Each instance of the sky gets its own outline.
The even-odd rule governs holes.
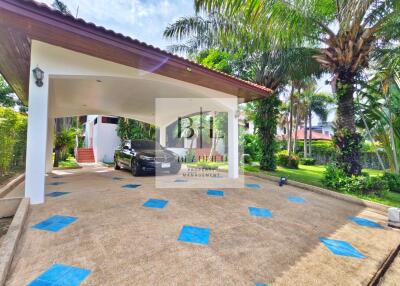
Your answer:
[[[194,0],[96,0],[63,0],[73,15],[95,24],[144,42],[165,50],[169,45],[174,43],[163,38],[163,32],[166,26],[172,23],[181,17],[194,15]],[[329,77],[325,76],[318,81],[318,91],[331,93],[331,86],[324,83]],[[53,0],[38,0],[49,5],[53,4]],[[327,121],[333,120],[331,113]]]
[[[93,0],[63,0],[62,2],[66,5],[71,12],[75,17],[78,10],[78,17],[88,21],[139,40],[158,47],[165,50],[171,42],[163,38],[163,31],[167,25],[174,22],[181,17],[186,16],[194,15],[194,0]],[[51,5],[54,0],[41,0],[40,2]]]

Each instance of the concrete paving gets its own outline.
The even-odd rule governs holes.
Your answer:
[[[386,214],[336,199],[289,186],[279,187],[274,183],[254,177],[246,177],[246,183],[258,183],[262,188],[223,189],[224,197],[207,196],[207,189],[155,188],[154,177],[132,177],[128,171],[117,171],[104,167],[86,167],[79,170],[55,171],[62,178],[47,177],[47,183],[65,182],[59,185],[47,185],[47,193],[58,191],[70,193],[56,197],[46,197],[46,204],[32,206],[10,272],[6,286],[26,285],[55,263],[60,263],[91,270],[90,274],[80,285],[254,285],[260,283],[271,285],[366,285],[387,256],[400,242],[400,232],[386,227]],[[346,241],[367,257],[363,259],[335,255],[319,241],[321,237]],[[177,241],[183,225],[194,226],[211,229],[208,245],[193,244]],[[54,215],[71,216],[79,219],[58,232],[49,232],[31,228],[36,224]],[[349,221],[348,216],[359,216],[380,223],[384,228],[370,228],[361,226]],[[268,208],[273,218],[256,217],[249,214],[248,207]],[[162,209],[142,207],[149,198],[167,200],[168,204]],[[289,202],[289,195],[304,198],[306,203]],[[16,196],[24,193],[22,184],[8,196]],[[121,188],[126,184],[140,184],[137,188]],[[112,177],[122,177],[118,181]]]

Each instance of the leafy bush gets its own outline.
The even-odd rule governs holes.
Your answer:
[[[387,183],[389,190],[389,191],[394,192],[400,193],[400,175],[398,175],[391,173],[385,173],[382,177]]]
[[[8,172],[13,166],[22,164],[24,163],[26,140],[26,130],[27,122],[26,117],[27,116],[15,111],[11,108],[0,107],[0,176]]]
[[[389,187],[387,181],[382,177],[370,177],[367,173],[360,176],[346,176],[345,172],[341,169],[335,164],[330,164],[326,166],[325,176],[323,180],[323,184],[327,187],[342,192],[352,193],[367,194],[373,194],[379,196],[384,192],[388,191]]]
[[[68,157],[70,153],[70,149],[74,148],[75,144],[75,137],[77,133],[77,130],[73,128],[69,129],[64,129],[56,135],[55,142],[55,148],[60,150],[60,159],[61,161],[65,161]]]
[[[315,165],[316,161],[316,159],[312,158],[301,158],[300,161],[301,164],[306,165]]]
[[[293,155],[289,156],[287,151],[284,150],[277,153],[278,161],[278,165],[289,168],[294,169],[298,169],[299,161],[299,157],[295,155]]]
[[[314,152],[324,154],[331,155],[335,153],[335,148],[332,142],[333,141],[321,140],[313,140],[312,143],[312,152]],[[298,154],[303,153],[304,149],[304,141],[300,140],[296,142],[296,150]]]
[[[244,159],[245,163],[250,163],[253,161],[257,161],[257,163],[260,159],[260,144],[258,138],[258,136],[253,134],[244,134],[241,138],[241,143],[243,147],[244,155],[245,153]]]

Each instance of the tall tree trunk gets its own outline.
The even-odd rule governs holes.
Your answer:
[[[277,93],[256,102],[256,110],[255,125],[257,130],[257,134],[260,142],[261,147],[261,151],[260,170],[267,170],[271,171],[276,169],[276,160],[275,156],[276,146],[276,132],[278,120],[279,112],[278,108],[280,101]]]
[[[292,84],[289,98],[290,106],[289,113],[290,111],[289,127],[288,140],[288,144],[287,148],[289,157],[290,157],[292,149],[292,140],[293,122],[293,99],[294,89],[294,85]]]
[[[308,141],[309,145],[309,151],[308,153],[311,158],[312,156],[312,111],[310,106],[308,110],[309,122],[309,143]]]
[[[61,132],[63,124],[63,119],[61,118],[56,118],[55,121],[55,139],[56,139],[58,134]],[[61,151],[59,147],[55,145],[55,154],[53,166],[56,167],[58,167],[61,159]]]
[[[296,110],[295,123],[294,130],[295,134],[294,132],[293,148],[292,151],[295,155],[296,151],[296,145],[298,136],[297,135],[299,134],[297,134],[299,119],[298,111],[298,107],[297,105]]]
[[[389,127],[390,141],[391,149],[393,154],[394,170],[396,174],[399,174],[399,167],[397,155],[396,145],[393,126],[393,121],[390,103],[390,99],[386,102],[388,103],[389,117]]]
[[[306,158],[308,157],[307,152],[307,122],[308,117],[307,110],[304,115],[304,141],[303,139],[304,143],[304,157]]]
[[[361,135],[356,132],[355,119],[355,112],[353,95],[354,91],[354,75],[350,74],[347,72],[337,75],[336,86],[336,92],[338,100],[337,119],[337,129],[334,138],[334,142],[339,150],[337,159],[338,165],[348,176],[361,174],[362,167],[360,163]]]

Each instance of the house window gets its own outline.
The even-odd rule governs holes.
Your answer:
[[[97,118],[95,118],[94,123],[95,126],[97,123]]]
[[[114,124],[118,124],[118,118],[113,117],[109,117],[103,116],[102,119],[102,123]]]

